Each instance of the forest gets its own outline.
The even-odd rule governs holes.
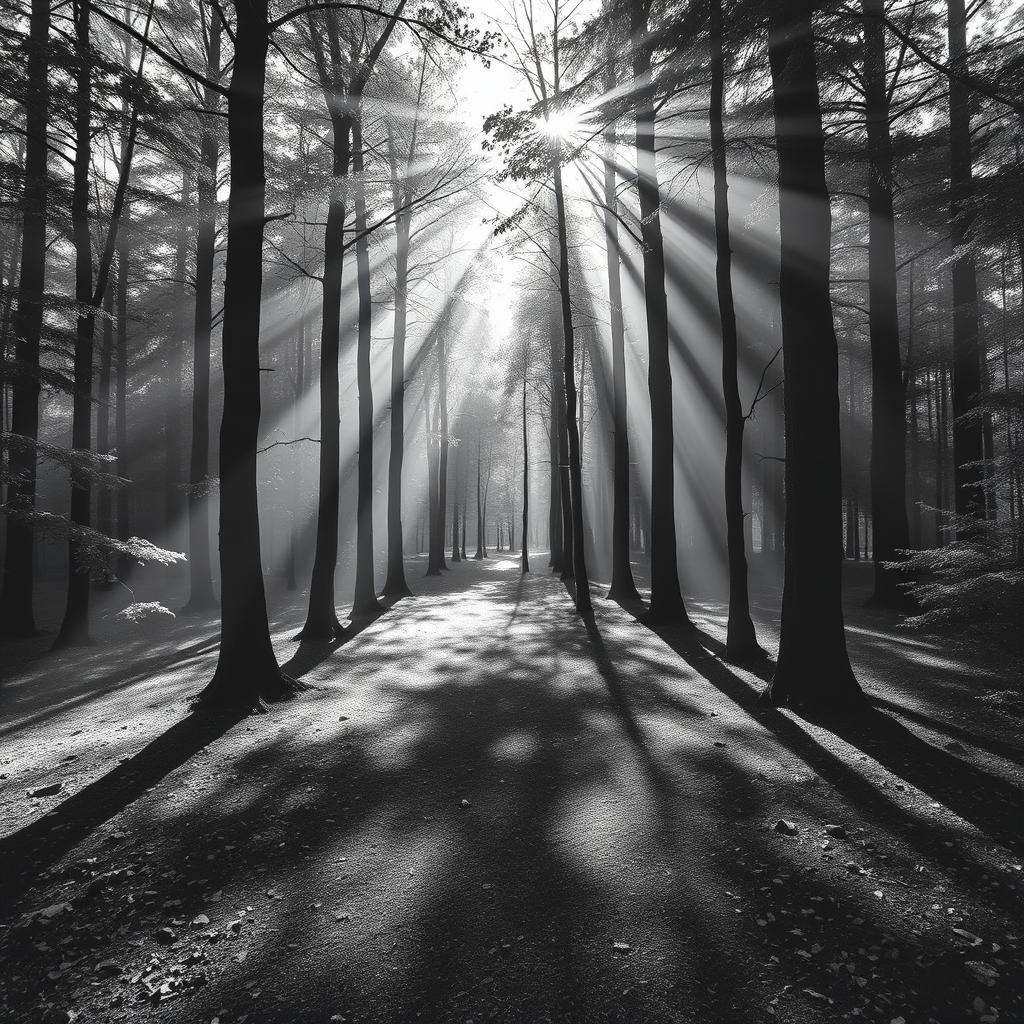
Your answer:
[[[1024,1022],[1024,4],[1016,0],[328,0],[0,0],[0,1019],[35,1024],[82,1022],[585,1022]]]

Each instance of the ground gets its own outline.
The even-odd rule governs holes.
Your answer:
[[[814,721],[755,704],[771,662],[737,670],[720,660],[725,620],[718,604],[691,604],[699,632],[655,635],[618,605],[599,600],[593,625],[581,624],[561,583],[498,558],[461,564],[434,580],[409,563],[416,594],[333,647],[298,648],[292,639],[303,619],[301,595],[275,595],[273,629],[280,660],[313,688],[264,716],[234,719],[190,711],[189,700],[209,678],[216,656],[216,623],[199,617],[117,633],[85,652],[38,655],[41,645],[12,648],[0,694],[0,871],[4,897],[0,1018],[6,1021],[323,1022],[497,1022],[1019,1021],[1024,1020],[1024,751],[1020,678],[1004,656],[905,633],[887,613],[865,610],[855,584],[849,602],[851,657],[877,711],[854,721]],[[754,603],[762,642],[774,651],[777,594]],[[59,792],[31,797],[26,793],[59,783]]]

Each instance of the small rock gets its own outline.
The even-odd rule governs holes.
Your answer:
[[[56,782],[47,785],[26,791],[28,797],[31,798],[43,797],[56,794],[62,790],[62,782]]]
[[[824,827],[824,831],[829,835],[835,838],[842,839],[847,837],[847,833],[845,829],[842,825],[834,824],[826,824]]]
[[[165,945],[171,945],[177,941],[177,936],[173,929],[165,926],[156,930],[154,937],[158,943]]]
[[[774,831],[783,835],[794,836],[798,834],[798,827],[791,821],[784,819],[779,819],[774,826]]]
[[[112,960],[103,960],[96,964],[94,968],[94,973],[104,977],[111,977],[121,974],[123,970],[122,966]]]
[[[629,952],[632,946],[628,943],[617,941],[612,943],[613,949],[618,952]]]
[[[196,928],[208,926],[210,923],[210,918],[204,914],[199,914],[191,920],[191,927]]]
[[[472,805],[468,799],[463,798],[460,802],[460,807],[463,809],[467,809]]]

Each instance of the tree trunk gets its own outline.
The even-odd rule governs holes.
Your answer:
[[[651,465],[652,469],[650,522],[651,596],[647,618],[651,623],[685,624],[689,622],[679,586],[674,498],[673,403],[663,240],[660,219],[660,195],[656,158],[656,123],[651,70],[651,44],[648,38],[648,11],[645,0],[632,0],[631,13],[633,80],[637,97],[635,141],[641,233],[643,244],[644,285],[649,355],[649,383],[651,422]]]
[[[728,185],[724,123],[724,80],[725,70],[721,0],[710,0],[711,72],[710,135],[713,153],[714,199],[716,246],[716,277],[722,340],[722,374],[726,424],[726,448],[724,481],[729,575],[729,600],[726,651],[728,660],[740,661],[760,652],[749,610],[742,487],[744,418],[738,387],[738,336],[731,276],[731,248],[729,224]]]
[[[524,361],[524,370],[522,392],[522,429],[523,451],[523,482],[521,571],[524,575],[529,573],[528,538],[529,492],[529,455],[527,409],[527,368]]]
[[[550,405],[549,443],[550,457],[549,513],[550,556],[549,563],[553,572],[562,573],[567,561],[565,556],[566,540],[563,534],[564,508],[562,481],[564,422],[564,393],[561,370],[560,334],[553,303],[549,313]]]
[[[216,674],[201,695],[203,703],[245,710],[261,707],[262,702],[283,699],[294,693],[298,686],[280,672],[271,643],[261,557],[257,478],[257,452],[261,411],[260,388],[260,309],[262,286],[262,249],[265,215],[265,178],[263,108],[268,44],[267,0],[236,0],[235,53],[227,106],[230,165],[223,327],[222,331],[224,408],[220,433],[220,491],[221,640]]]
[[[864,78],[869,167],[869,324],[872,374],[870,479],[871,485],[871,514],[875,532],[873,603],[890,606],[906,605],[900,573],[883,565],[898,559],[898,550],[908,548],[909,538],[906,502],[906,397],[901,360],[898,311],[896,247],[893,208],[893,157],[890,133],[890,108],[886,67],[886,43],[884,22],[884,0],[863,0],[864,26]]]
[[[439,407],[431,408],[431,395],[429,376],[424,385],[425,427],[427,474],[428,528],[428,562],[426,576],[439,576],[441,571],[439,551],[445,541],[440,529],[438,509],[439,501],[439,479],[438,468],[439,454],[437,440],[439,432]]]
[[[838,389],[838,355],[829,290],[831,221],[810,1],[792,0],[772,8],[769,20],[769,48],[778,159],[781,251],[780,287],[785,375],[785,571],[778,662],[767,698],[776,705],[829,707],[862,702],[863,696],[848,660],[842,610],[842,567],[839,543],[842,489]]]
[[[408,271],[410,220],[408,214],[399,214],[396,219],[396,259],[394,323],[391,376],[390,443],[388,471],[388,511],[387,574],[383,593],[392,598],[409,596],[410,592],[404,571],[401,508],[404,449],[405,348],[407,325],[408,293]]]
[[[38,438],[40,381],[39,376],[39,357],[45,278],[47,203],[47,137],[49,94],[47,51],[51,0],[32,0],[29,24],[25,133],[25,175],[19,283],[13,325],[16,333],[15,358],[19,372],[12,389],[11,431],[29,440],[31,447],[10,453],[8,467],[12,477],[8,498],[10,506],[29,513],[35,509],[37,462],[34,446]],[[34,573],[34,534],[30,525],[16,517],[8,517],[2,591],[0,595],[0,636],[23,637],[36,633],[33,605]]]
[[[440,420],[438,468],[438,521],[440,568],[447,571],[448,567],[445,561],[445,553],[444,540],[446,532],[447,490],[449,435],[448,408],[448,375],[447,352],[444,329],[438,333],[438,347],[439,401]]]
[[[615,160],[617,123],[612,121],[605,130],[604,185],[604,224],[609,295],[610,335],[612,350],[613,404],[613,498],[611,576],[608,598],[619,602],[640,600],[633,578],[629,548],[630,480],[624,324],[622,302],[618,221],[615,215],[617,204]],[[608,51],[606,55],[604,85],[606,93],[611,93],[616,84],[611,28],[609,28]]]
[[[355,180],[355,213],[358,313],[356,365],[358,398],[357,514],[356,565],[352,618],[356,620],[375,618],[381,611],[375,591],[373,528],[373,402],[370,357],[372,306],[368,241],[366,235],[367,223],[362,124],[362,110],[357,107],[353,112],[352,137],[353,156],[352,163]]]
[[[191,172],[186,169],[182,171],[181,199],[174,270],[174,295],[175,309],[173,325],[174,332],[169,349],[165,395],[164,470],[165,506],[164,511],[168,543],[172,546],[182,512],[181,436],[181,384],[183,372],[186,329],[185,311],[188,241],[188,223],[186,212],[189,208],[191,185]]]
[[[204,117],[200,146],[200,164],[197,182],[197,202],[196,283],[193,360],[192,432],[190,452],[188,512],[189,518],[189,611],[203,611],[215,606],[211,567],[209,505],[210,359],[212,324],[212,300],[216,237],[217,191],[219,152],[218,134],[212,123],[217,116],[218,94],[207,87],[203,106],[209,111]],[[214,81],[220,77],[221,24],[216,12],[211,12],[207,45],[207,77]]]
[[[118,471],[121,476],[130,480],[133,472],[127,418],[128,370],[128,285],[131,262],[130,221],[130,208],[126,203],[123,218],[123,227],[117,240],[117,284],[115,300],[115,438]],[[117,494],[117,537],[125,541],[132,535],[133,485],[119,487]],[[133,562],[123,557],[118,560],[118,575],[125,578],[133,571]]]
[[[571,550],[573,576],[575,583],[575,601],[577,612],[582,616],[592,614],[592,606],[584,545],[582,472],[581,467],[581,449],[577,411],[577,393],[575,375],[574,336],[568,258],[568,244],[561,167],[561,146],[556,137],[554,148],[553,179],[559,252],[558,267],[561,315],[563,336],[563,367],[565,390],[565,417],[568,446],[568,477],[571,518],[572,545]]]
[[[96,450],[98,454],[108,455],[110,451],[110,416],[113,350],[114,346],[113,327],[113,299],[112,290],[109,286],[104,293],[99,378],[97,401],[97,411]],[[96,526],[99,531],[109,536],[113,533],[113,494],[109,487],[101,487],[97,496],[96,511]],[[104,583],[113,583],[112,573],[108,572],[108,578]]]
[[[459,549],[459,508],[457,503],[453,503],[451,544],[452,548],[451,562],[456,563],[461,562],[461,557]]]
[[[949,78],[950,138],[950,234],[953,253],[952,265],[953,317],[952,410],[954,506],[958,514],[984,518],[986,512],[981,461],[984,457],[983,426],[979,418],[966,423],[963,417],[978,405],[981,391],[978,292],[975,261],[970,249],[974,216],[972,209],[973,186],[970,90],[964,79],[968,69],[965,0],[948,0],[948,44],[952,74]],[[971,536],[974,530],[961,530],[958,535]]]
[[[307,615],[300,637],[310,641],[329,641],[338,636],[341,628],[335,605],[335,579],[338,551],[340,485],[340,430],[339,369],[343,269],[344,252],[345,191],[351,156],[353,119],[345,113],[331,115],[333,164],[324,241],[324,271],[322,281],[322,307],[319,392],[321,441],[318,464],[318,498],[316,536]]]
[[[286,589],[294,592],[297,588],[297,566],[299,539],[297,523],[300,508],[299,497],[301,493],[300,480],[300,460],[291,459],[291,501],[288,548],[286,570]],[[299,431],[299,410],[305,389],[306,320],[304,316],[299,317],[296,341],[296,366],[292,408],[292,436],[297,439]]]
[[[476,489],[477,521],[477,547],[473,559],[480,560],[486,557],[484,531],[484,520],[481,493],[481,446],[480,437],[478,432],[477,472]]]
[[[95,316],[93,308],[93,260],[89,210],[92,126],[90,8],[86,0],[75,0],[72,7],[76,46],[74,126],[75,146],[71,208],[72,232],[75,254],[75,297],[78,304],[74,358],[74,386],[72,429],[72,448],[87,454],[91,449],[93,351]],[[62,647],[89,642],[90,577],[80,563],[84,548],[78,535],[72,534],[68,544],[68,579],[66,608],[55,646]],[[90,524],[91,486],[88,476],[72,471],[70,516],[73,526],[87,529]]]

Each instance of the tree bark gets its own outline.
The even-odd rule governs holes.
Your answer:
[[[906,503],[906,396],[901,361],[898,308],[895,227],[893,211],[893,157],[890,133],[890,108],[886,67],[886,43],[884,22],[884,0],[863,0],[864,24],[864,81],[869,167],[868,200],[869,218],[869,321],[872,383],[871,452],[870,470],[871,492],[871,514],[875,532],[873,603],[888,606],[903,606],[907,598],[900,587],[901,575],[883,564],[898,559],[898,551],[910,545]]]
[[[524,358],[522,393],[522,430],[523,452],[523,489],[522,512],[522,546],[520,567],[523,575],[529,574],[528,535],[529,495],[529,458],[527,404],[527,366]]]
[[[657,175],[656,146],[656,123],[651,70],[652,62],[648,32],[648,8],[646,0],[633,0],[631,10],[633,88],[637,94],[635,143],[641,234],[643,245],[644,284],[649,356],[649,386],[651,413],[651,463],[652,469],[650,523],[651,595],[647,618],[651,623],[689,624],[679,585],[674,500],[674,478],[673,403],[663,240],[660,219],[660,190]]]
[[[366,236],[367,223],[361,107],[356,106],[353,111],[352,138],[352,165],[355,178],[355,213],[358,315],[356,364],[358,400],[357,510],[356,567],[352,617],[355,621],[375,618],[381,611],[375,591],[373,530],[373,404],[370,356],[372,305],[368,240]]]
[[[632,574],[629,546],[630,502],[630,480],[624,324],[622,302],[618,221],[615,215],[617,207],[616,172],[617,122],[612,121],[606,129],[603,175],[605,209],[603,213],[606,249],[606,263],[609,293],[610,334],[612,352],[613,428],[613,498],[611,576],[608,598],[621,602],[634,602],[640,599]],[[612,30],[609,25],[608,46],[605,63],[604,85],[606,93],[611,93],[616,84]]]
[[[92,124],[90,8],[86,0],[74,0],[72,7],[76,48],[74,119],[75,150],[71,207],[72,235],[75,254],[75,297],[79,307],[76,324],[72,429],[72,446],[77,452],[91,451],[92,392],[95,315],[93,308],[93,257],[89,213]],[[68,580],[65,613],[54,645],[59,648],[89,642],[90,576],[81,568],[82,543],[78,533],[72,533],[68,545]],[[89,528],[90,522],[91,486],[88,476],[72,471],[70,517],[73,527]]]
[[[577,392],[575,376],[574,335],[569,274],[567,233],[561,165],[561,145],[556,137],[554,144],[553,176],[558,240],[558,265],[560,304],[563,338],[563,368],[565,392],[565,419],[568,444],[568,483],[572,539],[571,554],[577,612],[582,616],[593,614],[584,546],[583,503],[580,436],[577,415]]]
[[[405,389],[405,350],[408,309],[408,276],[410,217],[406,212],[396,216],[396,261],[394,322],[391,375],[390,442],[388,472],[388,502],[387,573],[383,593],[389,597],[396,598],[410,595],[404,569],[402,520],[401,515],[402,479],[405,439],[404,409]]]
[[[32,442],[24,451],[10,452],[9,468],[12,478],[8,498],[10,505],[29,514],[35,509],[37,462],[34,446],[38,438],[40,381],[39,376],[39,357],[45,277],[48,187],[47,176],[47,139],[49,104],[49,83],[46,56],[50,19],[50,0],[32,0],[29,23],[25,116],[25,176],[19,282],[13,324],[16,335],[14,354],[19,373],[13,387],[11,410],[11,431]],[[2,589],[0,593],[0,636],[23,637],[36,633],[33,603],[34,577],[34,535],[31,526],[15,517],[8,517]]]
[[[331,110],[333,164],[324,245],[324,269],[322,281],[322,306],[319,391],[321,441],[318,464],[318,499],[316,534],[307,615],[300,637],[311,641],[329,641],[337,637],[341,629],[335,606],[335,577],[338,553],[340,482],[340,428],[339,369],[345,220],[346,216],[345,191],[351,158],[353,120],[348,110]],[[324,84],[330,107],[339,102],[330,92],[330,83]]]
[[[781,254],[780,287],[785,373],[785,569],[778,662],[767,698],[776,705],[833,707],[863,702],[863,695],[848,661],[843,620],[840,511],[842,495],[838,387],[838,353],[829,291],[831,213],[825,174],[824,143],[809,0],[791,0],[773,7],[769,18],[769,58],[773,87],[775,129],[778,158]]]
[[[549,446],[550,458],[549,508],[550,566],[553,572],[561,573],[566,565],[565,548],[566,539],[563,535],[563,512],[562,479],[564,423],[564,387],[562,382],[559,326],[553,304],[549,316],[550,401]]]
[[[218,93],[206,87],[204,99],[205,114],[200,142],[200,164],[197,182],[197,209],[196,272],[193,359],[192,429],[189,466],[188,524],[189,540],[189,610],[201,612],[216,606],[212,580],[209,510],[210,355],[211,349],[213,277],[215,261],[219,140],[213,124],[219,107]],[[207,77],[213,82],[221,76],[221,23],[217,14],[212,11],[207,36]]]
[[[712,146],[716,248],[716,279],[722,338],[722,374],[726,424],[726,448],[724,481],[729,577],[729,596],[726,655],[730,661],[742,661],[760,652],[749,610],[742,485],[744,428],[745,424],[738,387],[738,335],[731,276],[731,246],[729,224],[728,185],[724,117],[724,90],[725,70],[721,0],[710,0],[711,84],[710,119],[710,138]]]
[[[172,538],[176,532],[182,512],[181,433],[181,386],[186,338],[186,286],[188,242],[188,221],[185,214],[189,207],[191,187],[191,172],[187,168],[182,170],[181,199],[174,270],[174,293],[175,309],[173,325],[174,333],[169,347],[165,397],[164,470],[165,506],[164,510],[168,542],[173,546]]]
[[[985,518],[986,510],[981,461],[984,457],[983,424],[979,418],[966,423],[963,418],[979,404],[981,388],[978,292],[975,260],[970,250],[974,217],[972,209],[973,185],[970,90],[964,78],[969,69],[966,32],[967,22],[964,0],[948,0],[948,46],[952,73],[949,77],[950,181],[950,232],[953,255],[951,268],[953,303],[952,411],[954,506],[957,514]],[[971,537],[975,531],[961,528],[957,535]]]
[[[261,409],[259,344],[262,283],[262,249],[265,218],[265,172],[263,109],[268,45],[267,0],[236,0],[235,54],[227,105],[230,169],[222,342],[224,407],[220,433],[220,519],[221,639],[217,669],[200,698],[203,704],[249,710],[291,696],[298,687],[279,670],[271,641],[262,567],[258,506],[257,453]]]

